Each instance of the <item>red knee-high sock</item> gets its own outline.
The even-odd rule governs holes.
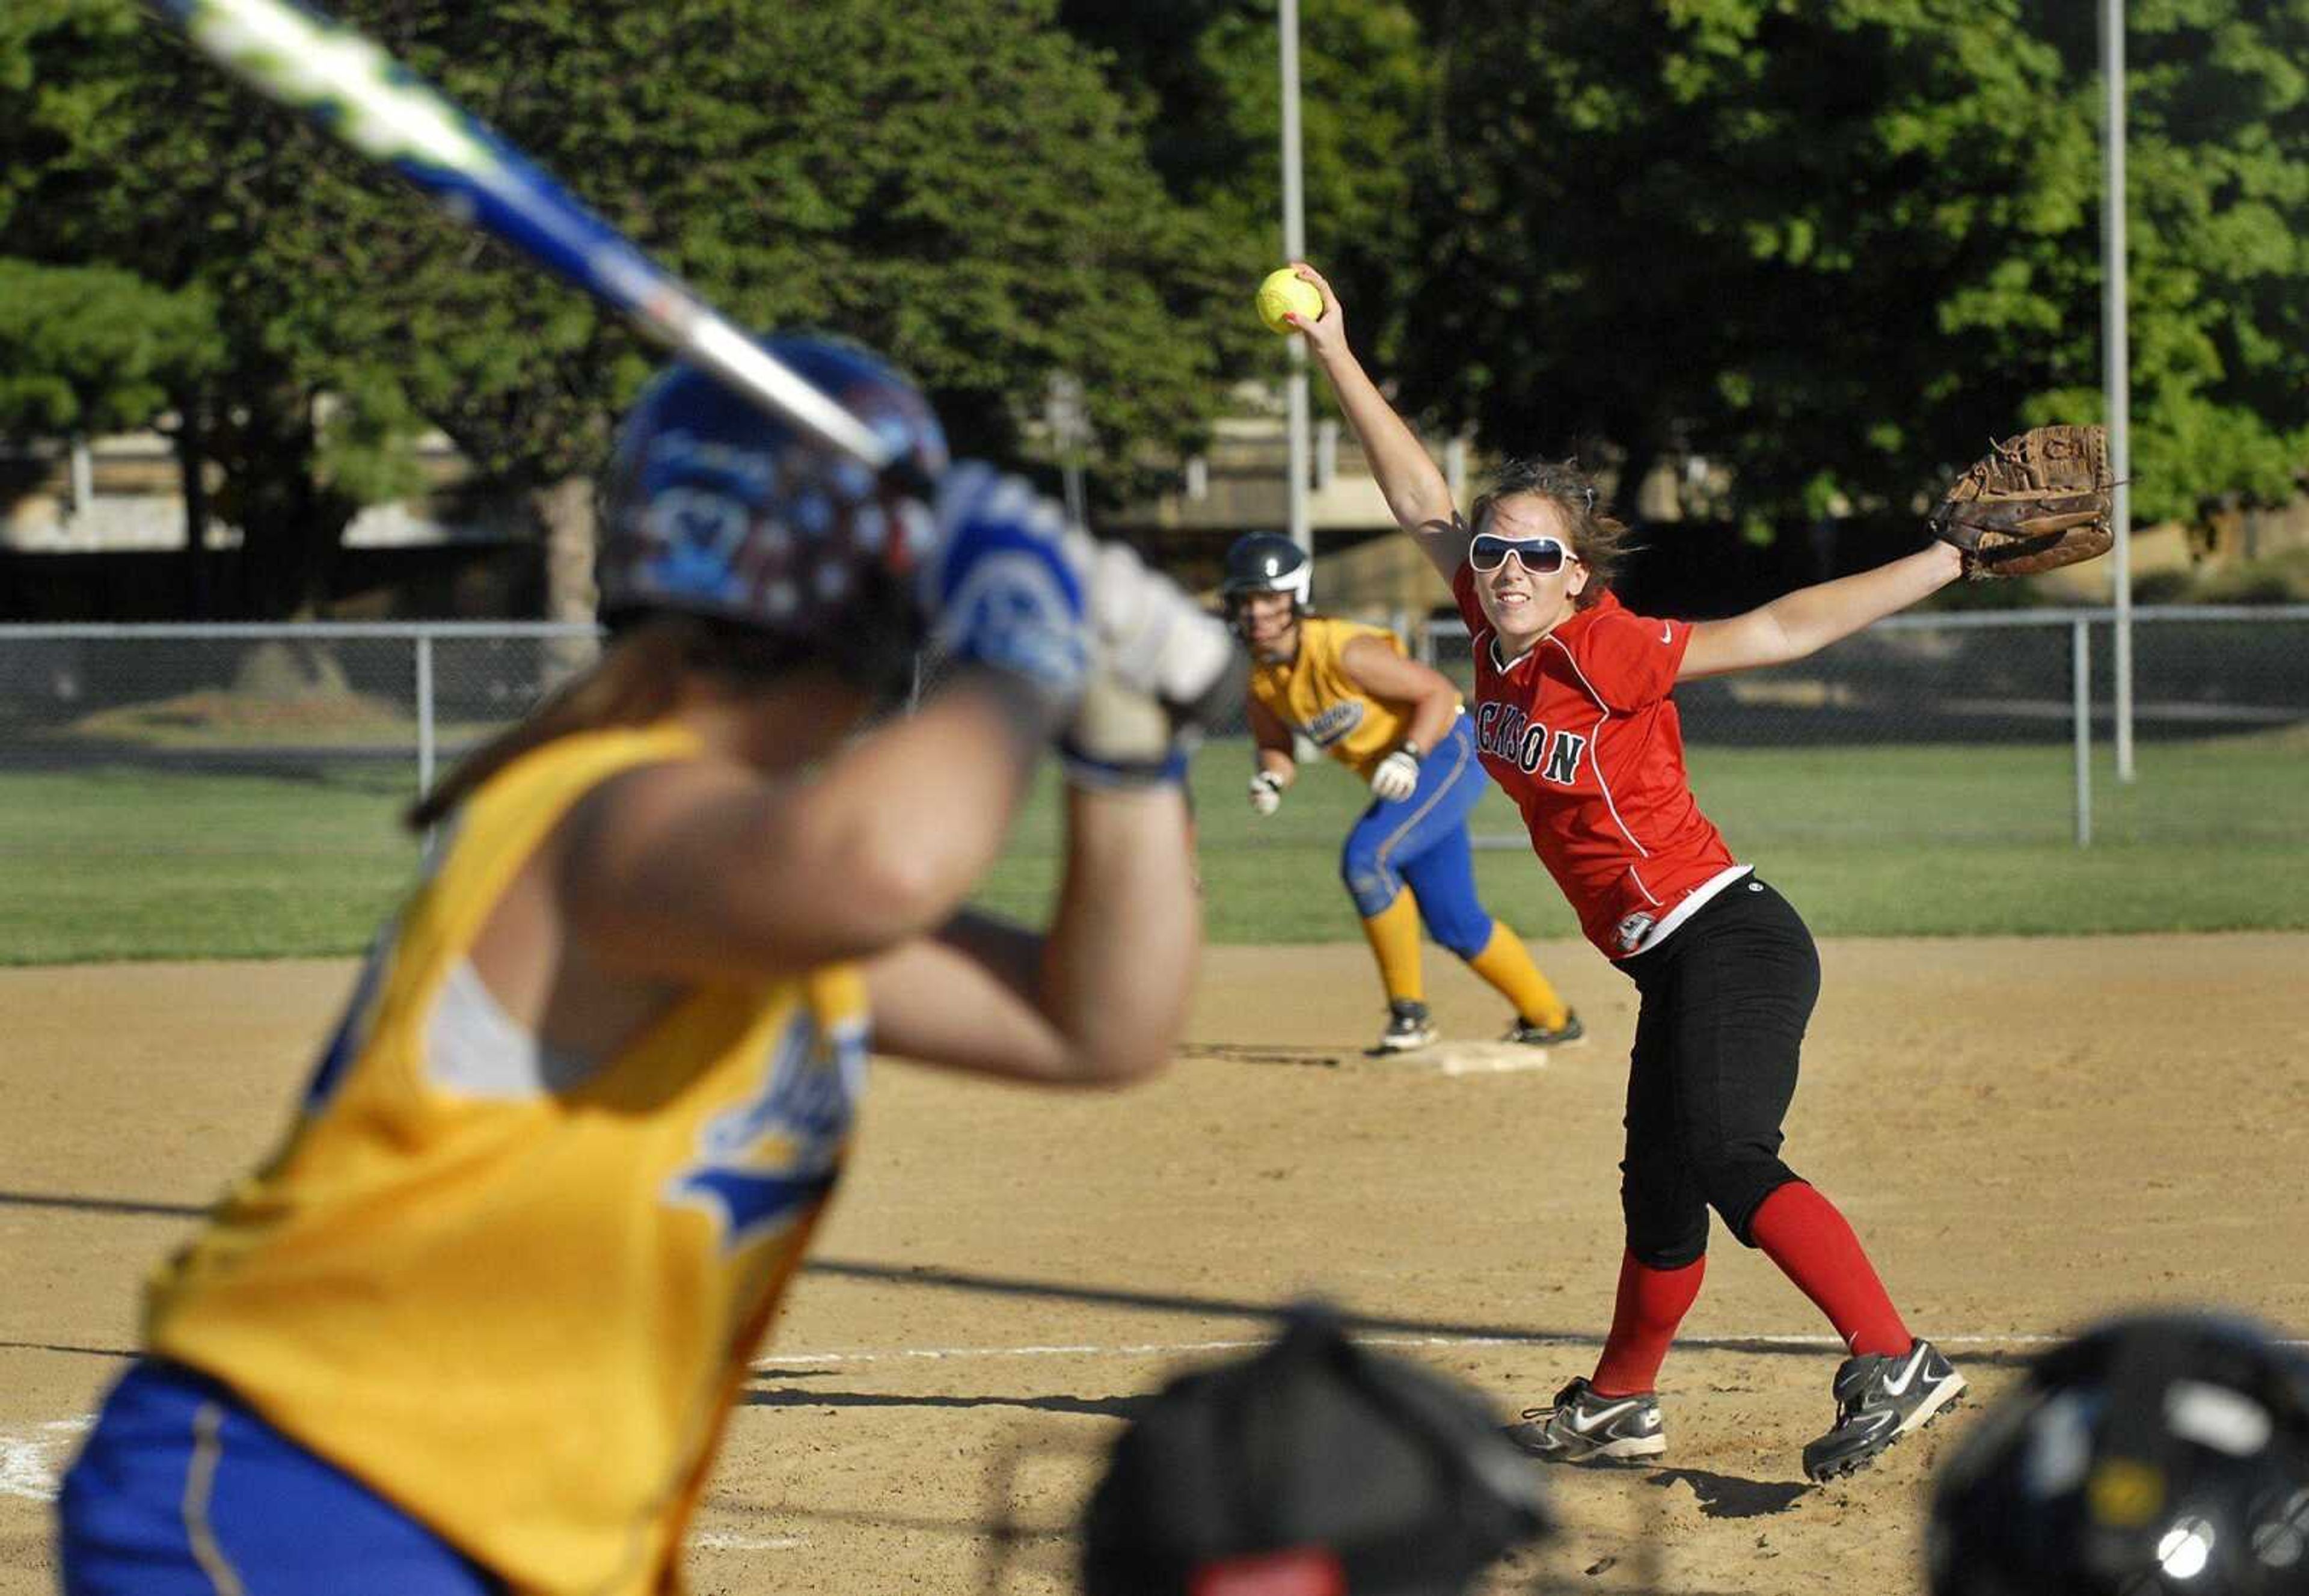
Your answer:
[[[1854,1231],[1838,1209],[1811,1184],[1796,1180],[1778,1186],[1757,1209],[1750,1227],[1756,1244],[1829,1318],[1853,1354],[1906,1355],[1912,1340]]]
[[[1651,1392],[1679,1324],[1699,1293],[1705,1273],[1706,1255],[1683,1267],[1665,1271],[1642,1264],[1630,1253],[1623,1254],[1613,1324],[1590,1385],[1601,1395],[1618,1396]]]

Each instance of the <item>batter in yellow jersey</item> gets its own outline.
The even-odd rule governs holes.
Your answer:
[[[1304,738],[1368,783],[1374,798],[1346,837],[1340,870],[1372,948],[1390,1008],[1381,1051],[1405,1051],[1427,1045],[1437,1037],[1424,1000],[1420,956],[1421,924],[1510,1001],[1517,1011],[1508,1039],[1540,1046],[1578,1039],[1581,1024],[1535,967],[1514,932],[1485,912],[1475,892],[1466,819],[1485,788],[1457,691],[1449,679],[1408,657],[1392,630],[1315,614],[1305,608],[1312,565],[1290,540],[1262,533],[1241,539],[1230,551],[1223,590],[1231,617],[1252,651],[1249,713],[1256,745],[1250,800],[1259,815],[1273,813],[1296,775],[1295,740]]]
[[[603,474],[596,572],[608,638],[600,657],[436,783],[406,818],[428,841],[428,868],[376,940],[281,1144],[150,1286],[143,1352],[108,1392],[56,1502],[63,1596],[676,1596],[690,1521],[754,1353],[841,1172],[873,1041],[886,1055],[1021,1080],[1117,1086],[1162,1067],[1182,1028],[1199,943],[1180,742],[1234,686],[1241,650],[1189,594],[1118,551],[1099,559],[1092,588],[1057,508],[983,465],[950,466],[928,404],[870,355],[819,339],[776,339],[768,351],[894,449],[904,469],[884,479],[695,369],[676,366],[644,393]],[[1064,910],[1041,932],[964,906],[1033,788],[1037,755],[1057,742],[1066,754]],[[911,714],[885,716],[933,629],[949,664]],[[1093,681],[1125,635],[1142,647]]]
[[[464,957],[508,872],[583,794],[627,766],[693,754],[693,739],[671,728],[565,738],[510,768],[478,793],[436,870],[375,951],[286,1147],[222,1204],[207,1231],[164,1270],[150,1295],[148,1343],[156,1355],[220,1379],[285,1435],[338,1462],[521,1588],[647,1592],[675,1547],[699,1479],[734,1385],[836,1176],[864,1071],[866,1030],[856,973],[835,966],[800,980],[694,990],[628,1046],[599,1060],[559,1058],[532,1043],[504,1045],[508,1025]],[[563,1423],[568,1360],[597,1371],[585,1426]],[[519,1461],[463,1439],[476,1429],[520,1440]]]

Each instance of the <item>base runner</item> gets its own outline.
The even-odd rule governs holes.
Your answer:
[[[1476,894],[1466,820],[1484,787],[1457,688],[1440,672],[1407,657],[1393,631],[1324,616],[1309,609],[1312,562],[1291,540],[1271,533],[1239,538],[1228,552],[1222,592],[1230,619],[1253,654],[1249,707],[1256,748],[1249,798],[1258,814],[1273,814],[1297,773],[1294,737],[1303,736],[1369,784],[1374,798],[1345,840],[1340,870],[1376,958],[1390,1013],[1378,1046],[1383,1053],[1418,1049],[1438,1039],[1423,988],[1421,925],[1509,1002],[1515,1012],[1505,1040],[1540,1048],[1578,1041],[1584,1027],[1537,967],[1512,928],[1488,915]]]

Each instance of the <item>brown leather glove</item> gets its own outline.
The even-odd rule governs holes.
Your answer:
[[[2113,546],[2111,478],[2104,429],[2097,425],[2049,425],[1998,443],[1959,478],[1927,518],[1932,534],[1962,550],[1965,575],[1974,579],[2028,576],[2098,556]]]

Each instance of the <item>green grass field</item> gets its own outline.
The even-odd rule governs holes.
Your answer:
[[[1792,897],[1821,935],[2019,934],[2309,927],[2309,801],[2302,791],[2303,739],[2282,735],[2139,746],[2137,783],[2120,788],[2104,757],[2095,774],[2094,846],[2080,851],[2071,841],[2071,764],[2065,747],[1695,749],[1699,797],[1734,849]],[[109,959],[270,957],[357,951],[410,877],[416,849],[393,818],[411,789],[407,765],[344,762],[245,775],[117,767],[0,774],[0,963],[30,964]],[[1243,803],[1246,744],[1206,749],[1195,773],[1210,938],[1222,943],[1354,939],[1360,928],[1336,873],[1337,848],[1365,795],[1336,768],[1310,768],[1277,815],[1262,822]],[[1036,919],[1045,909],[1057,863],[1056,783],[1046,778],[981,898],[990,906]],[[1480,850],[1475,866],[1489,907],[1529,938],[1576,935],[1571,915],[1526,847]],[[1496,793],[1477,811],[1476,833],[1513,840],[1520,822]]]

